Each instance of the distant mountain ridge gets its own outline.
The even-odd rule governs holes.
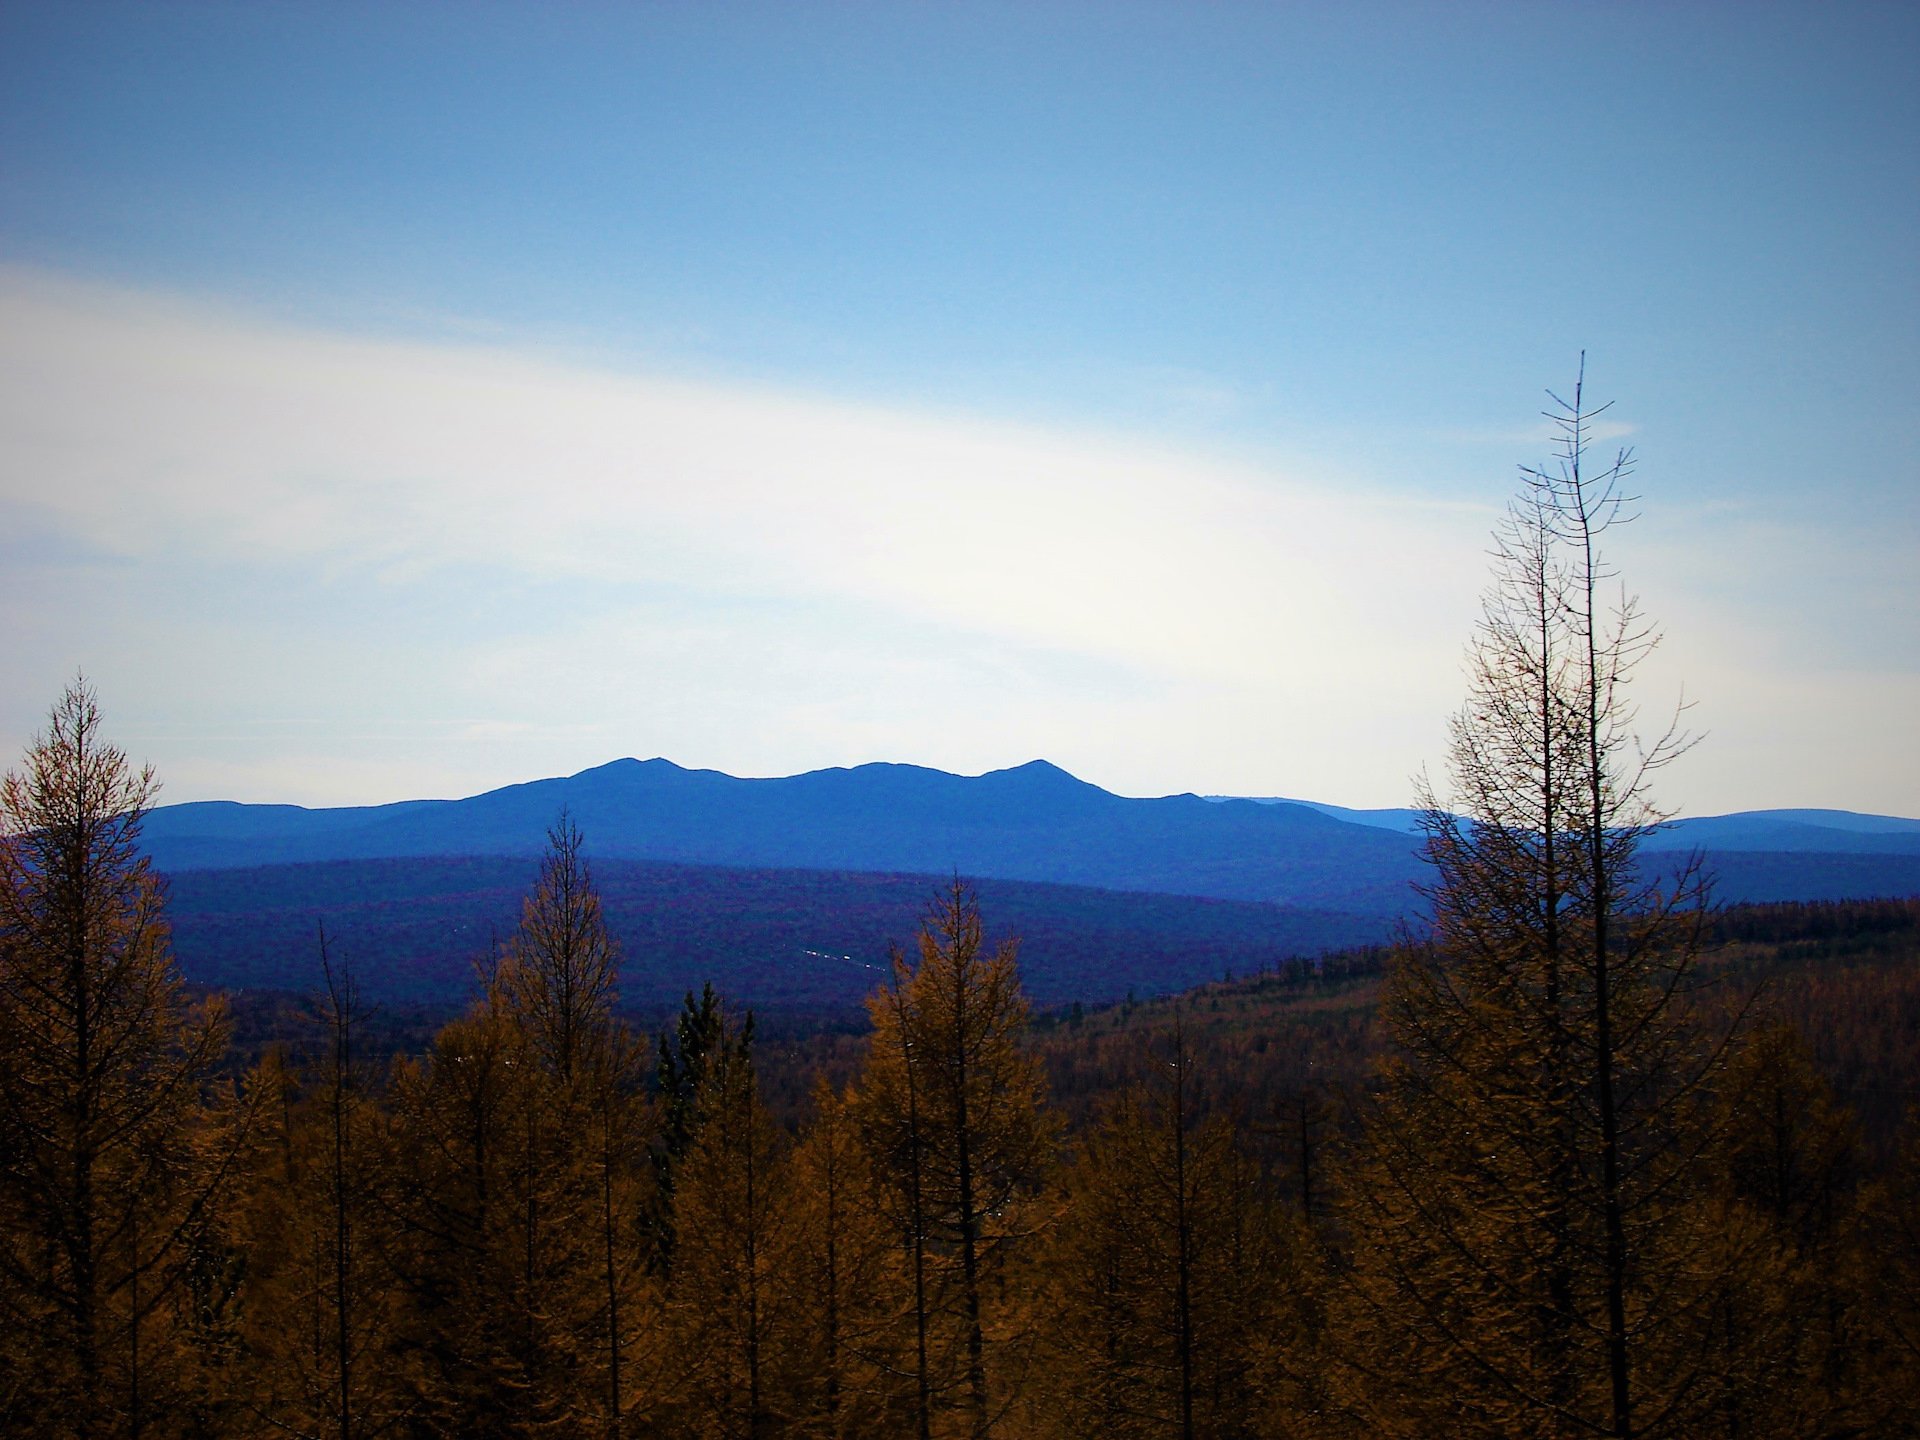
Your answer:
[[[1764,852],[1805,852],[1920,855],[1920,820],[1831,809],[1752,810],[1719,816],[1679,818],[1658,828],[1643,842],[1647,849],[1662,851],[1695,849]],[[1406,834],[1420,834],[1422,812],[1412,808],[1354,809],[1322,802],[1271,797],[1237,797],[1209,796],[1210,800],[1249,798],[1262,805],[1304,805],[1342,820]]]
[[[592,855],[673,863],[864,872],[949,874],[1394,914],[1408,910],[1421,865],[1406,837],[1334,819],[1304,805],[1211,804],[1191,794],[1144,800],[1116,796],[1041,760],[971,778],[911,765],[873,764],[772,779],[748,779],[629,758],[564,777],[513,785],[465,799],[326,810],[209,801],[157,808],[146,820],[145,843],[160,870],[193,870],[317,861],[537,853],[563,805],[583,830]]]
[[[592,856],[671,864],[864,873],[947,875],[1309,907],[1386,918],[1418,914],[1417,885],[1426,875],[1413,810],[1354,811],[1313,802],[1178,795],[1149,799],[1121,798],[1042,760],[973,777],[910,765],[878,763],[770,779],[747,779],[656,760],[618,760],[580,773],[509,786],[459,800],[421,800],[334,809],[208,801],[161,807],[148,816],[144,839],[158,868],[174,872],[330,861],[537,854],[563,806],[582,828]],[[1768,811],[1677,821],[1648,840],[1649,852],[1704,850],[1728,900],[1830,899],[1920,893],[1920,821],[1810,810]]]
[[[750,1004],[853,1008],[874,982],[887,938],[906,939],[933,884],[957,873],[980,884],[991,927],[1026,935],[1022,969],[1045,1002],[1114,997],[1136,987],[1145,995],[1335,947],[1392,938],[1404,920],[1419,924],[1418,882],[1428,875],[1409,811],[1353,812],[1301,802],[1119,797],[1041,761],[972,778],[910,765],[877,764],[762,780],[630,759],[469,797],[330,809],[210,801],[162,807],[148,815],[143,837],[156,866],[170,874],[175,942],[184,972],[197,981],[246,988],[310,988],[316,923],[364,966],[370,995],[457,1002],[491,936],[510,931],[550,827],[564,806],[579,825],[628,959],[625,992],[638,1003],[659,1003],[710,977]],[[1757,812],[1681,823],[1655,842],[1706,847],[1722,900],[1808,900],[1920,894],[1920,853],[1894,848],[1920,841],[1920,822],[1828,812]]]

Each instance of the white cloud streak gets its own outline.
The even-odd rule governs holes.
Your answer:
[[[1243,669],[1247,639],[1285,616],[1288,628],[1374,626],[1385,644],[1402,622],[1350,606],[1428,547],[1432,518],[1286,483],[1269,474],[1103,439],[608,372],[510,351],[305,334],[130,296],[13,277],[0,289],[7,489],[12,503],[46,510],[62,532],[133,559],[166,550],[343,567],[392,581],[481,564],[532,579],[635,581],[709,594],[835,595],[1029,643],[1219,675]]]
[[[877,407],[588,364],[536,349],[344,335],[31,271],[0,269],[0,515],[30,542],[0,600],[38,638],[10,669],[4,730],[23,741],[54,682],[126,630],[172,658],[125,663],[128,687],[173,687],[154,715],[221,715],[243,728],[289,709],[318,715],[276,791],[271,745],[194,747],[184,721],[154,729],[196,794],[335,801],[400,798],[409,764],[453,792],[642,752],[754,774],[886,758],[982,769],[1044,754],[1114,789],[1306,793],[1355,804],[1400,803],[1409,773],[1437,761],[1442,725],[1459,694],[1458,654],[1472,620],[1491,508],[1416,501],[1116,437]],[[62,566],[110,569],[112,580],[58,608],[37,599]],[[358,658],[369,679],[341,697],[306,672],[338,675]],[[372,617],[355,630],[334,614],[343,597],[372,595]],[[387,740],[346,733],[351,713],[379,722]]]

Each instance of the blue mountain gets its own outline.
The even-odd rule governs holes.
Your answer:
[[[1920,856],[1920,820],[1831,809],[1772,809],[1705,817],[1679,818],[1647,835],[1642,848],[1653,851],[1808,853]],[[1415,836],[1421,832],[1421,812],[1411,808],[1355,809],[1318,802],[1261,797],[1255,803],[1278,805],[1305,805],[1342,820]]]
[[[1920,856],[1920,821],[1834,810],[1808,809],[1758,811],[1676,820],[1648,837],[1647,848],[1659,850],[1689,849],[1813,853]]]
[[[460,800],[423,800],[335,809],[211,802],[160,807],[146,821],[145,839],[157,867],[170,872],[327,861],[535,855],[545,847],[547,830],[564,807],[582,828],[593,856],[660,863],[860,873],[951,875],[1310,907],[1387,918],[1418,913],[1415,885],[1426,876],[1412,811],[1359,811],[1281,800],[1119,797],[1041,760],[971,778],[913,765],[871,764],[768,779],[746,779],[656,760],[620,760],[572,775],[509,786]],[[1726,900],[1836,899],[1920,892],[1920,821],[1809,810],[1765,811],[1678,821],[1649,838],[1649,853],[1703,851]]]
[[[910,765],[876,764],[763,780],[631,759],[465,798],[330,809],[214,802],[162,806],[147,817],[143,838],[155,863],[172,878],[171,916],[183,969],[197,981],[246,988],[310,988],[316,920],[365,966],[371,994],[457,1002],[489,937],[511,931],[549,829],[564,807],[583,830],[612,924],[629,952],[628,995],[652,1004],[712,977],[755,1004],[852,1006],[872,985],[889,939],[909,936],[932,883],[958,873],[980,884],[994,924],[1025,934],[1030,985],[1048,1001],[1156,992],[1337,947],[1388,939],[1422,908],[1416,884],[1427,877],[1413,811],[1351,811],[1283,800],[1118,797],[1042,761],[970,778]],[[1677,864],[1681,852],[1704,850],[1722,901],[1815,900],[1920,893],[1920,821],[1788,810],[1680,821],[1651,841],[1652,864]]]
[[[967,876],[1302,905],[1395,916],[1411,908],[1420,864],[1410,837],[1331,818],[1307,806],[1205,801],[1191,794],[1152,799],[1120,798],[1041,760],[971,778],[911,765],[872,764],[771,779],[748,779],[630,758],[563,777],[510,786],[465,799],[337,809],[207,802],[161,807],[150,814],[143,834],[158,869],[179,871],[319,861],[536,854],[563,806],[581,827],[595,856],[701,865]]]

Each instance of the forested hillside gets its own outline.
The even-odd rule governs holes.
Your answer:
[[[307,990],[320,982],[316,927],[324,923],[339,954],[353,962],[368,998],[391,1004],[463,1005],[475,988],[475,965],[512,929],[538,859],[471,857],[349,861],[184,872],[169,877],[168,908],[178,962],[190,982],[227,989]],[[610,927],[626,954],[623,993],[629,1005],[646,1011],[674,1005],[686,989],[710,980],[730,995],[765,1010],[837,1011],[854,1016],[885,968],[887,942],[912,931],[934,880],[928,876],[756,870],[598,859],[594,869]],[[1041,1004],[1160,993],[1391,935],[1396,927],[1384,917],[1296,907],[1000,880],[979,882],[1000,927],[1023,938],[1025,982]]]
[[[1369,1198],[1385,1190],[1376,1134],[1398,1050],[1391,1004],[1423,948],[1350,950],[1166,997],[1029,1012],[1013,944],[958,881],[935,892],[869,998],[866,1024],[758,1033],[754,1020],[710,992],[689,998],[656,1042],[615,1018],[622,959],[576,829],[559,828],[481,997],[455,1017],[373,1013],[343,956],[327,953],[316,993],[273,1005],[276,1036],[235,1071],[222,1003],[188,1006],[165,947],[160,892],[131,847],[140,794],[84,705],[59,720],[73,753],[36,776],[56,788],[81,770],[116,777],[82,835],[100,959],[85,996],[107,1056],[80,1071],[61,1066],[78,1034],[32,1003],[67,982],[35,964],[29,940],[60,914],[54,829],[16,829],[6,892],[6,1369],[0,1417],[17,1434],[1251,1435],[1375,1435],[1387,1401],[1417,1412],[1422,1391],[1386,1384]],[[1699,1177],[1661,1225],[1719,1237],[1701,1258],[1715,1301],[1681,1433],[1802,1434],[1888,1432],[1920,1395],[1912,1346],[1920,1143],[1909,1106],[1920,1084],[1920,901],[1731,909],[1698,936],[1690,1021],[1716,1057],[1688,1121]],[[92,1141],[84,1192],[69,1180],[79,1139]],[[1502,1371],[1532,1363],[1495,1331]]]
[[[1049,1009],[1035,1017],[1035,1043],[1048,1065],[1055,1103],[1077,1124],[1128,1077],[1142,1048],[1179,1026],[1216,1081],[1215,1093],[1261,1124],[1259,1111],[1296,1101],[1304,1090],[1329,1124],[1343,1101],[1362,1089],[1388,1043],[1377,1022],[1381,984],[1395,951],[1379,946],[1330,955],[1320,960],[1138,1003]],[[1908,1107],[1920,1103],[1920,897],[1878,901],[1737,906],[1712,917],[1701,959],[1705,1003],[1753,1028],[1784,1024],[1804,1039],[1814,1066],[1838,1099],[1860,1118],[1871,1154],[1885,1157]]]

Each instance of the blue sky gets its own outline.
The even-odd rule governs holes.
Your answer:
[[[1920,461],[1920,89],[1920,14],[1901,6],[1406,5],[46,6],[14,1],[0,18],[0,742],[16,755],[76,667],[95,681],[116,736],[161,771],[167,795],[344,803],[463,793],[634,754],[758,775],[889,758],[976,772],[1042,755],[1120,793],[1289,793],[1362,806],[1405,803],[1414,771],[1439,767],[1493,522],[1521,463],[1543,457],[1542,389],[1569,384],[1579,350],[1640,460],[1644,513],[1614,555],[1668,637],[1640,686],[1653,719],[1685,691],[1705,740],[1663,779],[1663,796],[1689,813],[1807,804],[1920,815]]]

